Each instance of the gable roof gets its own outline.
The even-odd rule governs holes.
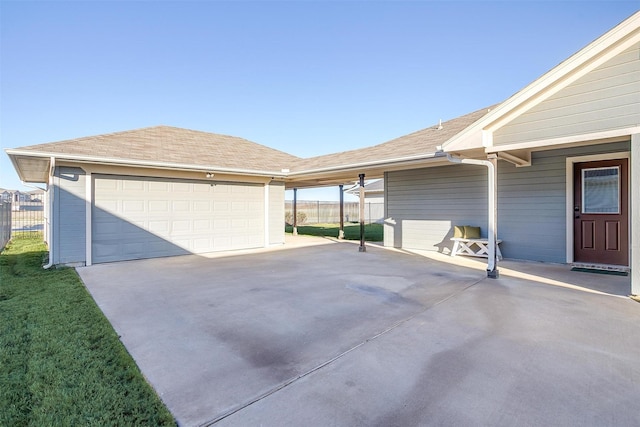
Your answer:
[[[299,158],[290,154],[255,143],[242,138],[167,126],[157,126],[133,130],[34,145],[7,150],[23,181],[46,182],[48,158],[52,156],[57,158],[70,160],[144,166],[211,169],[230,172],[271,175],[275,172],[279,173]],[[41,158],[39,163],[34,158]]]
[[[445,152],[451,152],[478,148],[489,147],[493,146],[492,132],[500,128],[550,97],[604,63],[640,41],[640,10],[600,37],[497,106],[488,114],[444,144],[443,148]]]

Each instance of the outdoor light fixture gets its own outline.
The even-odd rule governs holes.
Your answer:
[[[208,172],[207,171],[206,176],[207,178],[211,178],[214,177],[214,173]]]

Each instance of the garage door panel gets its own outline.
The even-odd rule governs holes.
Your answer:
[[[118,177],[94,175],[94,203],[92,215],[93,263],[176,255],[187,253],[202,253],[223,250],[259,247],[264,245],[264,190],[262,186],[256,185],[217,183],[213,185],[207,183],[126,177]]]
[[[169,191],[169,183],[165,182],[155,181],[149,181],[148,184],[148,188],[149,192],[165,192]]]

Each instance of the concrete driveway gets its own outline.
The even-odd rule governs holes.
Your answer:
[[[367,253],[359,253],[355,244],[300,238],[295,241],[327,245],[287,245],[287,249],[214,257],[186,256],[98,265],[77,269],[85,283],[145,375],[181,425],[264,426],[306,425],[313,426],[523,425],[640,426],[640,333],[640,304],[614,294],[627,292],[629,278],[568,272],[568,267],[504,262],[499,280],[486,279],[481,262],[432,255],[423,256],[369,246]]]

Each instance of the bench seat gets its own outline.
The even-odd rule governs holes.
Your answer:
[[[454,237],[449,240],[454,241],[454,245],[450,256],[464,255],[488,258],[488,239],[484,238],[475,239],[467,238]],[[502,255],[499,246],[502,240],[498,239],[496,242],[496,256],[498,260],[502,260]]]

